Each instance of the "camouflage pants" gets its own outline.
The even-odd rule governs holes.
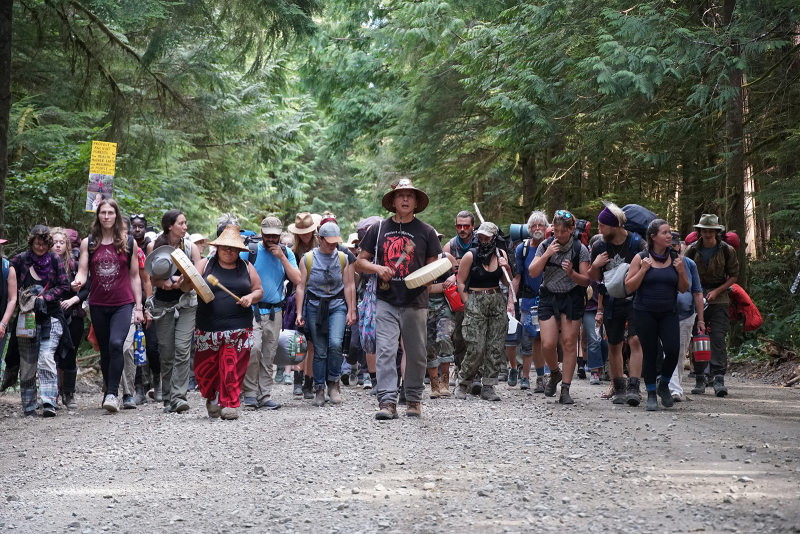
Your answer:
[[[437,367],[442,363],[452,363],[454,359],[453,334],[455,327],[455,323],[448,305],[444,297],[439,295],[431,295],[429,299],[429,307],[427,321],[427,365],[429,369]]]
[[[464,318],[462,326],[463,337],[466,344],[466,353],[459,372],[459,384],[470,386],[479,369],[483,366],[482,385],[497,385],[499,371],[506,361],[505,348],[505,339],[508,328],[508,318],[506,310],[507,300],[501,293],[493,294],[487,294],[475,293],[470,295],[465,307]]]

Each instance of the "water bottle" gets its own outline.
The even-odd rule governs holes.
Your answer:
[[[144,333],[141,325],[137,324],[136,328],[136,332],[134,338],[134,353],[136,365],[142,365],[146,364],[147,360],[146,353],[146,342]]]
[[[533,333],[532,337],[537,338],[540,336],[540,328],[538,316],[538,298],[536,304],[531,308],[530,313],[531,321],[533,328]]]
[[[344,332],[342,346],[342,355],[346,357],[349,353],[349,350],[351,341],[352,331],[350,326],[346,326]]]

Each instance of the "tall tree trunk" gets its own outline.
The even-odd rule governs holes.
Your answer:
[[[522,182],[523,204],[524,215],[527,217],[530,212],[535,208],[536,180],[537,181],[535,155],[532,154],[523,158],[522,169]]]
[[[729,79],[729,84],[735,95],[728,101],[726,113],[726,150],[730,155],[727,162],[726,172],[727,192],[728,196],[726,228],[734,231],[741,237],[746,236],[745,205],[745,170],[742,85],[743,85],[743,72],[739,69],[735,69],[730,72]],[[726,27],[730,27],[736,5],[736,0],[725,0],[723,4],[723,22]],[[739,283],[746,287],[745,247],[741,247],[738,254],[740,265]],[[739,49],[739,43],[731,42],[734,51]]]
[[[12,18],[13,0],[0,0],[0,236],[5,236],[5,200],[6,180],[8,173],[8,141],[11,101],[11,53],[12,31]]]
[[[551,216],[559,209],[564,209],[565,205],[565,189],[564,184],[565,176],[561,176],[564,172],[558,163],[553,161],[557,157],[563,154],[565,150],[563,140],[559,137],[547,151],[547,160],[549,179],[551,180],[546,202],[549,216]]]

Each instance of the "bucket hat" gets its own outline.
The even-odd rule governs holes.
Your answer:
[[[164,245],[152,251],[147,257],[145,263],[145,270],[149,276],[156,279],[165,280],[169,278],[176,273],[178,269],[171,257],[171,253],[176,249],[168,245]]]
[[[709,229],[722,230],[725,228],[719,224],[718,216],[714,214],[702,214],[700,218],[699,223],[694,225],[695,228],[702,228]]]

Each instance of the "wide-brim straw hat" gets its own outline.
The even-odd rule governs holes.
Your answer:
[[[714,214],[702,214],[700,218],[699,223],[694,225],[695,228],[711,229],[720,230],[725,228],[719,224],[718,216]]]
[[[179,269],[172,259],[171,254],[175,249],[167,244],[152,251],[147,257],[145,263],[145,270],[150,277],[157,279],[164,280],[168,279],[175,274]]]
[[[317,224],[314,220],[311,213],[307,212],[301,212],[296,215],[294,223],[288,226],[288,231],[295,234],[305,234],[313,232],[317,229]]]
[[[195,233],[190,235],[190,241],[195,244],[199,246],[204,245],[202,246],[207,246],[210,242],[210,240],[199,233]]]
[[[402,190],[412,190],[416,192],[416,207],[413,213],[420,213],[426,209],[429,203],[429,197],[425,192],[413,186],[413,185],[410,179],[405,178],[400,180],[396,185],[392,185],[392,190],[386,193],[382,199],[382,204],[383,208],[392,213],[396,212],[393,202],[395,193]]]
[[[228,225],[218,237],[209,244],[218,247],[223,246],[235,248],[241,251],[247,252],[250,250],[245,245],[240,233],[240,227],[233,225]]]

